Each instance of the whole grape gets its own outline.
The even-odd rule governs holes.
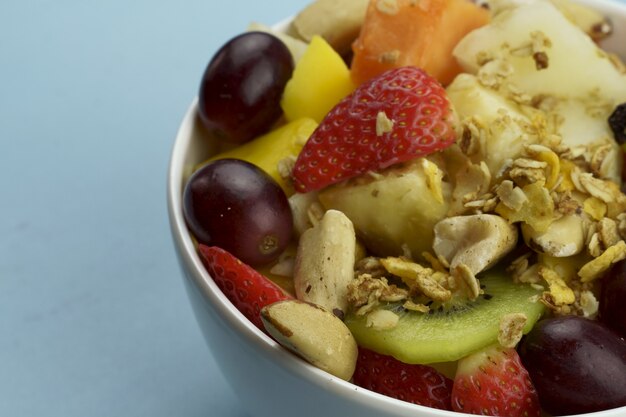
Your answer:
[[[275,260],[285,248],[291,239],[293,227],[293,220],[291,211],[286,195],[273,178],[251,163],[235,159],[223,159],[210,162],[192,175],[185,187],[183,198],[183,212],[189,228],[199,242],[208,245],[221,247],[251,266],[259,266]]]
[[[237,143],[243,143],[269,130],[282,114],[280,103],[285,85],[292,75],[294,65],[292,56],[283,42],[273,35],[262,32],[247,32],[232,39],[220,48],[207,66],[200,85],[198,103],[198,112],[203,123],[212,135],[224,140]]]
[[[554,416],[586,413],[626,406],[626,341],[600,322],[576,316],[567,316],[547,319],[538,322],[521,343],[519,351],[522,362],[528,371],[539,396],[542,408]]]
[[[600,320],[626,338],[626,261],[622,260],[614,265],[601,280],[602,286],[600,301],[600,312],[599,316]]]

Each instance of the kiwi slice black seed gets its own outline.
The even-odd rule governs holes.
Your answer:
[[[400,318],[398,323],[393,329],[377,330],[366,326],[366,317],[348,314],[345,321],[360,346],[373,350],[379,353],[392,356],[405,363],[424,364],[457,360],[496,342],[498,335],[501,317],[515,312],[525,314],[528,319],[523,333],[528,332],[544,312],[544,305],[538,300],[540,291],[527,285],[513,283],[510,277],[500,270],[491,270],[478,276],[484,293],[475,300],[455,301],[448,305],[431,308],[429,314],[405,310],[399,303],[390,303],[385,308],[394,311]]]

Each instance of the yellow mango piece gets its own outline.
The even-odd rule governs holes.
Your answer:
[[[258,137],[249,142],[218,154],[202,164],[203,166],[207,162],[220,159],[231,158],[244,160],[258,166],[275,179],[288,196],[294,193],[293,187],[283,179],[279,172],[278,166],[280,161],[285,158],[297,156],[306,142],[317,126],[316,122],[309,118],[301,118],[280,127],[264,135]]]
[[[292,77],[286,85],[281,103],[286,119],[290,121],[305,117],[310,117],[319,123],[332,108],[343,98],[352,92],[356,88],[351,78],[349,69],[339,54],[320,36],[314,36],[300,60],[295,67]]]

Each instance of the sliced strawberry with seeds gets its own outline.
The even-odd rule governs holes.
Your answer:
[[[402,67],[390,70],[363,84],[331,110],[309,139],[298,157],[293,170],[293,177],[296,191],[301,192],[313,191],[369,171],[377,171],[398,163],[427,155],[450,146],[456,140],[455,118],[444,88],[433,78],[420,69],[413,67]]]
[[[451,410],[451,399],[452,381],[430,366],[424,365],[414,365],[403,363],[392,357],[379,354],[363,348],[359,348],[359,354],[353,380],[356,385],[387,396],[405,401],[438,409]]]
[[[456,411],[472,414],[509,417],[540,417],[541,411],[538,396],[527,371],[522,364],[520,358],[515,349],[492,346],[460,360],[454,382],[452,393],[452,409]]]
[[[277,285],[260,273],[238,259],[228,252],[218,247],[211,247],[200,244],[198,248],[200,254],[209,273],[220,289],[239,311],[258,327],[262,330],[265,330],[260,317],[260,310],[265,306],[275,302],[292,298]]]

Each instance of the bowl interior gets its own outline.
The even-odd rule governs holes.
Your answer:
[[[170,224],[175,245],[183,268],[187,270],[194,285],[201,295],[218,313],[227,325],[240,334],[250,343],[258,346],[261,351],[270,352],[274,358],[293,368],[301,377],[309,379],[312,383],[352,395],[368,396],[377,401],[384,401],[387,406],[392,406],[411,411],[412,405],[388,398],[353,386],[318,370],[295,358],[253,325],[238,311],[230,303],[217,287],[204,268],[195,250],[193,241],[186,227],[182,212],[182,193],[185,182],[195,166],[217,152],[217,146],[213,138],[206,134],[196,114],[198,99],[194,99],[184,116],[173,147],[169,167],[167,196]],[[588,5],[602,12],[611,19],[614,25],[614,34],[602,43],[603,47],[626,60],[626,4],[608,0],[578,0],[579,3]],[[614,412],[597,413],[598,416],[615,417],[626,414],[626,407]],[[285,30],[291,20],[287,19],[274,26],[279,30]],[[335,386],[329,387],[329,383]]]

